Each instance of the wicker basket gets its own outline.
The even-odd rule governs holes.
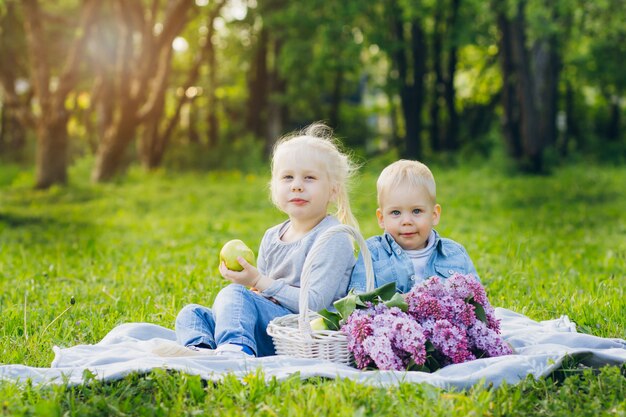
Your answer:
[[[368,292],[374,289],[374,277],[370,253],[363,238],[355,228],[345,225],[336,225],[323,232],[317,239],[307,257],[303,267],[299,300],[299,314],[292,314],[276,318],[270,322],[267,328],[267,333],[272,337],[277,354],[305,358],[311,358],[327,360],[338,363],[347,364],[352,364],[352,356],[347,347],[347,338],[345,334],[339,331],[327,330],[311,330],[310,321],[320,315],[309,310],[308,306],[309,302],[308,297],[310,286],[309,278],[312,261],[323,248],[325,244],[335,233],[347,233],[355,239],[361,250],[365,264],[366,274],[366,287]]]

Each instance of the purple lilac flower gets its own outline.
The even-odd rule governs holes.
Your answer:
[[[437,350],[449,360],[449,363],[460,363],[476,358],[469,349],[469,343],[465,329],[456,326],[447,320],[437,320],[439,321],[428,323],[432,326],[429,330],[430,334],[430,340]]]
[[[421,321],[431,319],[440,319],[444,318],[443,306],[441,306],[440,299],[425,292],[413,291],[407,295],[406,300],[409,312],[416,320]]]
[[[410,292],[426,293],[434,297],[441,297],[447,295],[448,292],[444,284],[438,277],[434,276],[424,282],[419,285],[415,286]]]
[[[455,274],[446,281],[446,283],[454,295],[455,296],[464,300],[472,297],[474,301],[480,304],[483,308],[485,312],[488,327],[496,332],[500,332],[500,321],[495,318],[495,311],[488,299],[484,288],[476,278],[472,274],[465,275],[459,274]]]
[[[472,325],[476,320],[475,309],[473,305],[468,303],[463,299],[453,297],[447,294],[440,299],[440,303],[444,311],[444,313],[441,318],[458,324],[462,324],[466,327]]]
[[[348,349],[353,353],[358,367],[363,368],[374,365],[380,369],[390,369],[399,370],[406,369],[413,363],[421,365],[427,362],[426,342],[430,342],[435,348],[435,359],[445,366],[452,363],[459,363],[475,359],[476,355],[497,356],[513,353],[511,347],[499,336],[500,324],[480,282],[471,275],[455,274],[445,281],[433,276],[424,283],[413,288],[406,296],[409,311],[405,313],[395,307],[389,308],[383,304],[373,305],[369,304],[366,309],[354,311],[341,329],[348,335]],[[476,309],[482,308],[485,314],[486,324],[477,318]]]
[[[347,335],[348,343],[348,350],[353,353],[357,366],[362,369],[370,365],[373,362],[364,346],[364,342],[373,332],[372,323],[373,317],[370,313],[370,309],[364,310],[355,310],[348,318],[342,329]]]
[[[489,328],[497,333],[500,333],[500,320],[496,318],[495,313],[495,309],[490,305],[486,305],[488,306],[483,306],[486,315],[487,321],[487,323],[486,323]]]
[[[464,299],[474,298],[472,299],[483,306],[485,306],[489,304],[484,287],[480,283],[472,274],[464,275],[455,273],[446,280],[445,285],[449,289],[448,294],[455,298]]]
[[[425,339],[421,326],[408,315],[396,307],[388,308],[383,303],[367,309],[355,311],[348,319],[342,329],[347,334],[348,340],[348,348],[353,354],[358,367],[363,368],[374,363],[379,370],[404,370],[412,360],[418,364],[422,364],[426,361]]]
[[[511,348],[500,336],[497,332],[491,329],[484,323],[478,320],[472,327],[467,330],[472,344],[472,348],[480,350],[486,353],[487,356],[492,357],[507,355],[513,353]]]

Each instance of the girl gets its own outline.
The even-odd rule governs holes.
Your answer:
[[[276,354],[271,338],[266,332],[267,324],[276,317],[298,312],[300,278],[306,257],[318,236],[326,229],[341,222],[358,227],[350,208],[346,184],[356,168],[348,157],[339,150],[328,127],[318,123],[310,126],[300,133],[283,138],[275,145],[272,158],[270,187],[273,204],[288,216],[288,220],[267,230],[261,242],[256,268],[239,256],[238,261],[244,269],[238,272],[227,269],[224,263],[219,266],[220,274],[232,283],[219,292],[211,309],[196,304],[188,305],[181,310],[176,319],[176,335],[179,343],[194,350],[219,354],[230,352],[238,355],[265,356]],[[310,278],[310,308],[315,311],[332,306],[333,301],[344,296],[355,261],[351,239],[346,235],[334,235],[313,263]],[[327,213],[332,202],[336,208],[336,217]]]

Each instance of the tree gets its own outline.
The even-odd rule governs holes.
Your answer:
[[[385,0],[384,2],[372,3],[367,13],[369,17],[366,33],[369,43],[378,46],[386,55],[391,65],[387,82],[394,94],[389,98],[392,103],[395,95],[399,96],[404,133],[400,139],[403,143],[402,155],[407,158],[421,159],[423,151],[422,136],[423,124],[423,111],[427,94],[425,80],[427,72],[427,61],[429,54],[425,17],[428,13],[430,5],[424,4],[426,2],[410,2],[399,0]]]
[[[24,19],[30,65],[31,79],[34,89],[34,95],[39,105],[39,112],[33,117],[35,121],[37,137],[36,164],[36,188],[47,188],[56,183],[65,183],[67,179],[68,138],[67,125],[69,114],[66,104],[66,99],[79,80],[79,70],[82,54],[93,22],[101,3],[99,0],[86,0],[82,3],[79,22],[75,29],[62,70],[58,78],[53,76],[53,70],[48,54],[45,28],[46,20],[37,0],[25,0],[22,2],[24,13]]]
[[[16,159],[22,159],[26,141],[26,128],[32,124],[31,115],[29,109],[32,96],[32,90],[25,80],[27,76],[27,64],[21,51],[25,49],[25,40],[22,19],[14,2],[8,2],[3,11],[0,5],[0,88],[3,93],[0,105],[0,155],[7,156]]]
[[[430,133],[431,143],[434,151],[446,150],[455,151],[458,147],[458,141],[459,119],[455,103],[456,97],[455,84],[455,77],[458,58],[459,32],[458,28],[461,24],[458,19],[461,0],[450,0],[449,2],[443,1],[437,2],[435,7],[434,26],[432,32],[432,52],[430,60],[432,66],[433,76],[430,98]]]
[[[159,21],[159,0],[154,0],[149,8],[134,0],[117,0],[112,8],[117,27],[108,29],[115,40],[115,53],[100,80],[100,88],[114,92],[111,118],[98,147],[95,164],[92,171],[92,180],[96,182],[110,180],[121,167],[126,149],[135,137],[138,126],[151,119],[158,119],[162,113],[164,95],[171,66],[172,50],[171,45],[174,38],[178,35],[189,19],[189,12],[194,6],[193,0],[170,0]]]
[[[346,115],[361,104],[361,87],[359,83],[365,73],[361,59],[363,34],[357,23],[362,13],[361,9],[362,3],[357,1],[328,2],[321,0],[301,1],[274,0],[261,3],[251,14],[248,20],[253,32],[254,43],[251,54],[248,82],[249,89],[247,124],[254,135],[265,139],[265,151],[270,152],[273,141],[288,129],[301,127],[313,120],[324,120],[340,133],[354,132],[355,121],[345,122]]]
[[[147,121],[140,144],[140,158],[144,166],[150,170],[160,166],[167,146],[178,122],[183,106],[196,96],[189,90],[195,85],[200,73],[200,68],[204,63],[208,63],[210,88],[208,90],[210,114],[215,114],[214,108],[216,103],[215,94],[215,88],[217,67],[215,56],[215,47],[213,42],[214,28],[214,22],[227,1],[222,1],[214,4],[210,8],[206,22],[207,34],[200,42],[199,48],[190,67],[187,72],[185,81],[175,104],[175,112],[168,118],[164,117],[165,88],[161,89],[159,99],[155,104],[154,116]],[[209,146],[214,146],[218,140],[217,119],[214,115],[209,122]],[[162,118],[167,119],[162,124]]]
[[[545,171],[544,154],[547,147],[555,145],[557,134],[556,125],[559,79],[562,64],[558,22],[564,11],[553,7],[533,4],[533,26],[546,29],[532,32],[528,20],[528,0],[516,0],[510,10],[500,3],[496,4],[498,26],[500,33],[500,47],[503,82],[504,128],[511,155],[518,161],[523,169],[538,173]]]
[[[605,2],[591,3],[582,2],[580,6],[581,14],[584,18],[577,24],[582,32],[582,39],[587,41],[582,44],[587,47],[575,50],[571,65],[585,82],[599,92],[598,110],[586,113],[597,114],[595,122],[595,135],[601,138],[597,146],[607,149],[600,154],[610,155],[621,150],[623,156],[625,146],[619,144],[620,136],[623,140],[623,118],[624,107],[623,103],[626,92],[626,74],[623,68],[623,59],[626,54],[626,29],[623,24],[626,14],[622,2],[618,0],[610,0]],[[568,75],[572,76],[573,70]]]

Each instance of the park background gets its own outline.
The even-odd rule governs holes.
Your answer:
[[[53,347],[97,342],[117,324],[142,320],[171,328],[178,309],[191,301],[209,305],[224,283],[217,270],[217,254],[224,241],[240,237],[256,250],[264,230],[285,218],[268,200],[268,156],[277,137],[318,120],[325,121],[362,166],[351,193],[353,208],[365,237],[380,233],[374,217],[376,176],[384,165],[400,157],[419,159],[433,167],[444,212],[439,232],[464,244],[476,264],[493,303],[544,321],[567,313],[583,332],[605,337],[626,337],[626,225],[622,207],[626,207],[626,140],[624,132],[626,31],[623,1],[454,0],[318,1],[99,0],[40,2],[33,0],[0,0],[0,362],[49,367]],[[571,363],[552,377],[511,386],[455,392],[408,384],[390,388],[365,387],[346,381],[292,379],[266,384],[260,375],[205,386],[196,378],[166,372],[71,388],[0,384],[1,413],[8,415],[182,415],[311,415],[414,415],[416,408],[424,415],[624,415],[626,411],[626,368],[615,367],[597,371]]]

